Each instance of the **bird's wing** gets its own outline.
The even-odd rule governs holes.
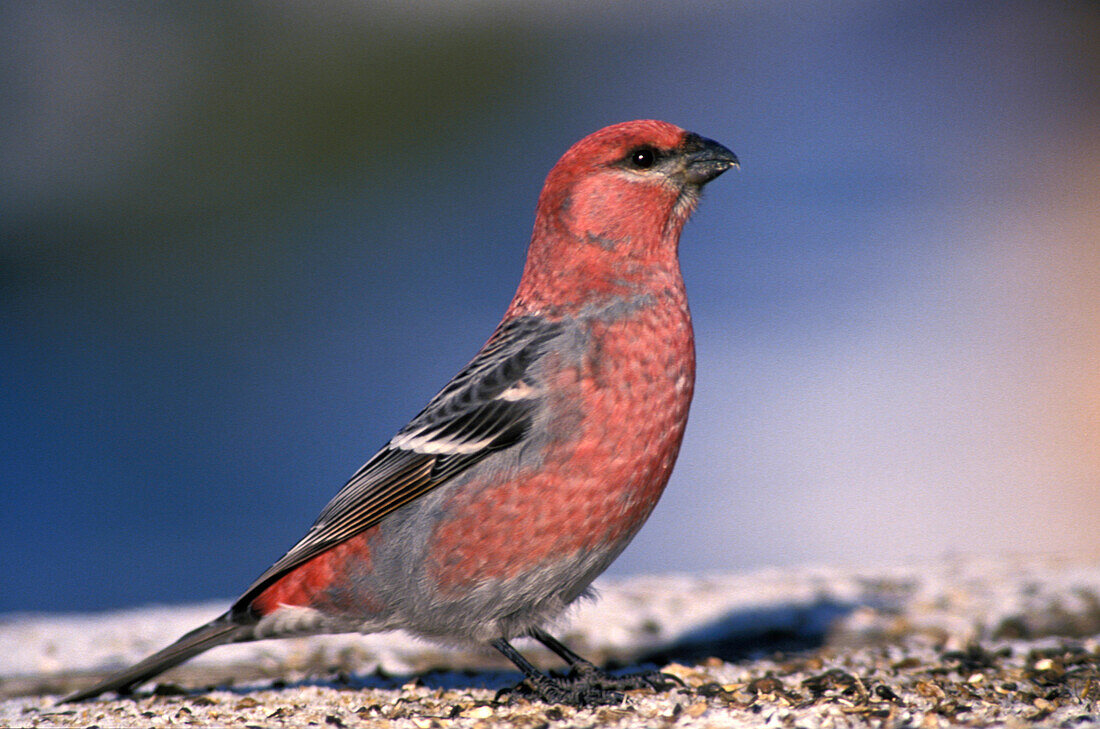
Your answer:
[[[425,494],[493,452],[517,443],[525,436],[532,416],[543,397],[537,383],[528,376],[531,366],[543,353],[546,343],[561,331],[560,324],[533,317],[522,317],[502,323],[476,357],[376,454],[357,471],[320,514],[305,536],[252,584],[232,608],[235,615],[248,611],[251,601],[277,579],[305,561],[372,526],[399,507]]]

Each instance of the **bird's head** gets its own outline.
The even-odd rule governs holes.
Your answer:
[[[739,163],[736,156],[725,146],[660,120],[638,120],[609,126],[587,136],[573,145],[550,171],[541,194],[524,279],[520,294],[534,295],[536,288],[568,295],[564,289],[587,282],[594,285],[616,281],[645,270],[678,270],[676,260],[679,237],[684,224],[697,205],[703,185]]]

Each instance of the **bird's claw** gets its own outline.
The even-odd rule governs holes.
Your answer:
[[[611,690],[624,691],[650,689],[661,692],[684,686],[683,681],[674,675],[657,671],[645,671],[618,675],[609,673],[598,668],[591,663],[575,665],[570,673],[571,677]]]
[[[617,705],[626,698],[623,692],[647,689],[661,692],[685,685],[675,676],[657,671],[652,671],[618,675],[614,675],[601,670],[590,664],[578,664],[565,676],[554,675],[526,679],[515,686],[502,689],[496,693],[495,701],[511,702],[518,698],[534,699],[550,704],[562,704],[580,708],[594,706]]]
[[[507,687],[497,692],[495,700],[510,703],[519,698],[533,699],[549,704],[567,705],[580,708],[621,704],[625,697],[621,692],[608,689],[602,686],[566,676],[543,676],[536,679],[528,678],[513,687]]]

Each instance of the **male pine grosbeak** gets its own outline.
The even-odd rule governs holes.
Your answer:
[[[678,261],[678,238],[706,183],[737,164],[736,156],[720,144],[660,121],[642,120],[609,126],[577,142],[550,171],[541,193],[523,277],[501,323],[475,358],[346,483],[298,543],[253,583],[226,613],[134,666],[65,699],[79,701],[110,691],[126,693],[165,670],[217,645],[275,637],[401,629],[441,642],[490,644],[514,662],[526,676],[525,690],[546,701],[585,704],[619,701],[618,689],[661,684],[660,674],[610,677],[557,641],[541,627],[562,612],[619,555],[652,511],[668,480],[682,440],[695,380],[692,326]],[[508,643],[521,635],[540,641],[574,667],[569,677],[542,674]]]

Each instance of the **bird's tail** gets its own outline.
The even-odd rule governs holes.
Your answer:
[[[252,633],[251,628],[234,621],[226,614],[182,636],[179,640],[129,668],[121,671],[88,688],[76,692],[62,699],[61,703],[82,701],[110,691],[125,695],[146,681],[202,652],[219,645],[250,639]]]

